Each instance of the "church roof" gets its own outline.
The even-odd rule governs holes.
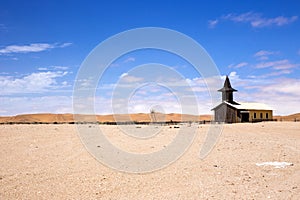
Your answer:
[[[238,91],[236,89],[232,88],[230,81],[227,75],[226,77],[223,88],[219,89],[218,91],[222,92],[225,91],[229,91],[233,92]]]
[[[265,104],[261,103],[251,102],[252,103],[248,102],[238,102],[238,104],[233,104],[226,101],[223,102],[239,110],[272,110],[274,109],[269,106]]]

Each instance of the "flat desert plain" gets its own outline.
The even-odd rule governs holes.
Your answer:
[[[196,137],[190,147],[181,158],[163,169],[148,173],[140,174],[123,173],[112,169],[102,164],[87,152],[78,135],[76,125],[63,124],[59,125],[0,125],[0,199],[296,199],[300,199],[300,122],[263,122],[262,123],[226,124],[220,137],[211,153],[204,159],[199,159],[199,153],[210,125],[198,125]],[[90,127],[99,126],[106,130],[107,136],[115,145],[125,150],[138,153],[147,153],[157,151],[165,147],[172,139],[178,129],[164,127],[162,132],[150,140],[137,141],[133,138],[129,138],[120,132],[117,126],[101,125],[81,125]],[[264,166],[257,165],[265,162],[286,162],[290,164],[284,167]],[[180,129],[184,128],[183,124]]]

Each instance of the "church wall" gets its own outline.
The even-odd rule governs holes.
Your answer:
[[[261,121],[272,120],[273,118],[273,114],[272,110],[249,110],[250,114],[249,118],[251,119],[248,119],[252,122],[253,121]]]
[[[223,104],[221,105],[215,109],[215,121],[218,122],[234,123],[238,122],[237,115],[237,110],[228,106],[229,105]]]

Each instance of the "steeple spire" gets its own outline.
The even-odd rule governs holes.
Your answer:
[[[222,101],[226,101],[230,103],[231,103],[235,102],[233,100],[233,92],[236,92],[237,90],[231,87],[231,84],[229,79],[227,75],[226,77],[223,88],[222,88],[217,91],[222,92]]]

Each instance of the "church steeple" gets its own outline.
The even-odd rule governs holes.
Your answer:
[[[237,90],[231,87],[231,86],[228,76],[226,76],[226,77],[223,88],[222,88],[217,91],[222,92],[222,101],[226,101],[230,103],[231,103],[235,102],[233,100],[233,92],[236,92]]]

